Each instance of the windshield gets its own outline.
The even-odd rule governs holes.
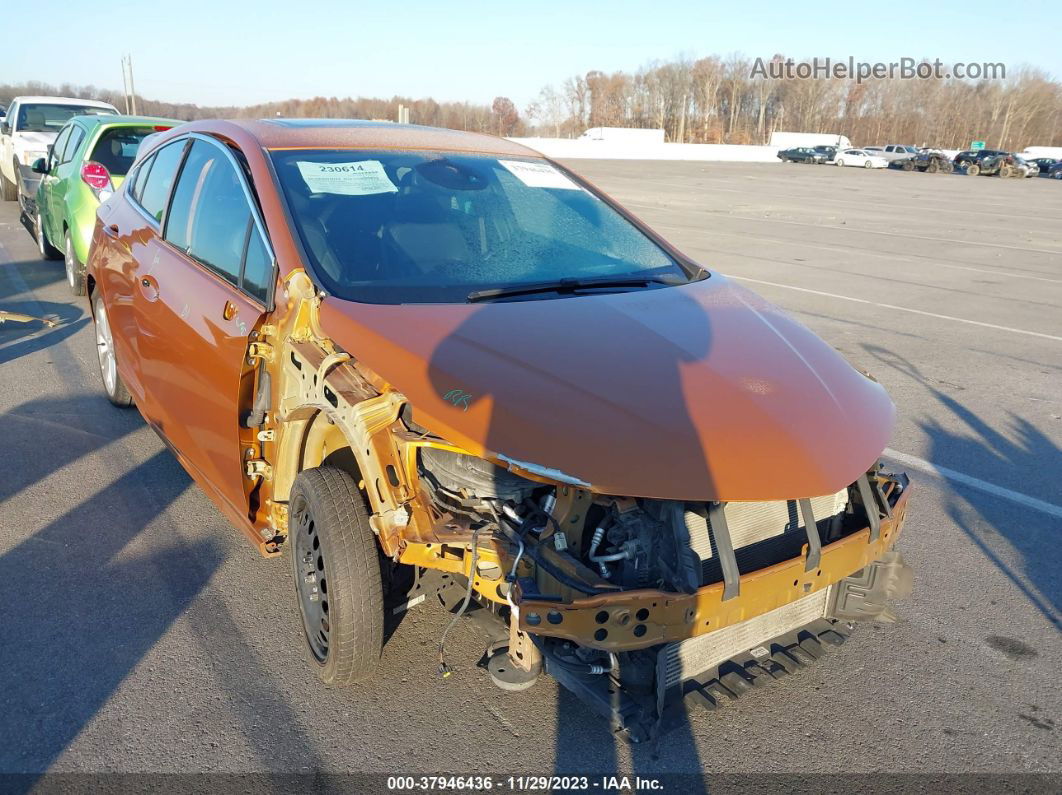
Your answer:
[[[90,155],[87,159],[102,164],[112,176],[123,176],[127,174],[132,165],[141,142],[156,131],[154,127],[120,127],[106,130],[101,134]]]
[[[19,108],[15,130],[22,132],[58,132],[71,117],[79,115],[116,115],[116,112],[108,108],[73,105],[38,104],[21,104]]]
[[[608,204],[544,160],[521,158],[503,159],[469,154],[348,150],[273,151],[272,158],[298,233],[315,271],[332,293],[344,299],[374,303],[460,303],[477,290],[567,279],[591,279],[620,276],[689,278],[673,259]]]

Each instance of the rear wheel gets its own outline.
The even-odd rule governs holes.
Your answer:
[[[934,161],[927,166],[926,171],[928,173],[936,173],[938,170],[938,164]]]
[[[866,169],[872,168],[873,166],[872,162],[869,159],[864,162],[863,167]]]
[[[85,286],[85,279],[73,248],[72,242],[69,230],[67,229],[64,234],[64,261],[67,277],[68,284],[73,295],[78,296],[84,295],[86,291]]]
[[[64,255],[48,241],[44,228],[39,208],[36,211],[35,224],[36,239],[39,252],[42,258],[49,260],[53,260],[61,258]]]
[[[836,165],[842,168],[845,164],[843,159],[839,159],[836,161]]]
[[[295,583],[306,643],[319,678],[326,684],[340,686],[351,684],[370,677],[376,671],[383,645],[384,605],[380,563],[375,536],[370,527],[364,501],[352,477],[342,469],[326,466],[303,471],[296,479],[291,492],[289,538]]]
[[[118,372],[112,333],[109,324],[109,320],[102,296],[97,295],[94,304],[94,310],[96,341],[101,374],[106,394],[111,403],[120,407],[127,407],[132,405],[133,401]]]
[[[913,160],[907,160],[902,163],[901,168],[906,171],[913,171],[915,167]]]
[[[980,174],[980,167],[976,164],[972,163],[967,166],[966,173],[971,176],[976,176]]]

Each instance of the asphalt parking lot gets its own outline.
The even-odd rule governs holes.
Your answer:
[[[849,644],[816,665],[715,712],[690,712],[686,727],[644,747],[615,742],[604,723],[547,678],[524,693],[502,693],[476,665],[486,637],[471,620],[458,624],[448,641],[455,676],[437,679],[435,650],[447,615],[435,606],[418,607],[398,625],[385,648],[382,672],[373,683],[342,691],[323,689],[305,666],[287,559],[264,561],[228,525],[135,412],[113,409],[102,395],[87,304],[69,295],[61,262],[42,262],[12,203],[0,205],[0,308],[58,318],[56,329],[7,323],[0,333],[0,772],[83,771],[342,771],[487,773],[850,772],[1062,772],[1062,487],[1062,184],[1047,179],[1012,180],[796,165],[579,161],[571,164],[698,260],[737,279],[788,310],[889,388],[900,417],[888,452],[918,485],[899,547],[916,572],[916,593],[897,607],[897,624],[860,628]]]

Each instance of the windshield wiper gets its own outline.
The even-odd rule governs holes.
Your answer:
[[[552,281],[511,285],[474,291],[468,294],[467,302],[476,302],[506,297],[542,293],[574,294],[583,290],[634,287],[645,287],[651,284],[675,285],[687,283],[688,279],[672,276],[620,276],[616,277],[586,278],[564,278]]]

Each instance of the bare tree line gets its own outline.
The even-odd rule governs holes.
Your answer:
[[[491,105],[406,98],[310,98],[243,106],[203,106],[136,98],[142,113],[181,119],[299,117],[396,119],[399,105],[408,106],[414,123],[502,135],[534,134],[555,137],[575,137],[590,127],[606,126],[660,128],[672,142],[763,144],[778,130],[843,134],[859,145],[891,142],[964,149],[972,140],[985,140],[990,148],[1017,150],[1029,145],[1062,145],[1062,84],[1030,66],[1011,71],[1006,79],[973,81],[950,78],[908,79],[771,79],[753,74],[753,62],[741,54],[652,63],[633,73],[593,71],[567,79],[560,87],[546,86],[521,114],[510,99],[499,95]],[[101,99],[124,108],[122,92],[89,86],[29,84],[0,84],[0,103],[20,94],[48,94]]]
[[[497,97],[491,106],[465,102],[438,102],[432,99],[415,99],[397,96],[390,99],[318,97],[244,106],[202,106],[191,103],[173,103],[144,98],[137,94],[137,109],[141,114],[189,121],[207,118],[234,118],[311,117],[397,120],[399,105],[411,108],[410,119],[418,124],[510,136],[522,134],[526,128],[514,104],[506,97]],[[33,81],[20,84],[0,84],[0,104],[6,105],[14,96],[27,95],[61,96],[106,101],[123,111],[125,107],[124,93],[115,90],[67,84],[56,86]]]
[[[766,144],[774,130],[844,134],[860,145],[890,142],[964,149],[973,140],[986,140],[990,147],[1014,150],[1029,145],[1062,145],[1062,84],[1036,69],[1023,67],[1002,80],[918,79],[866,79],[859,83],[850,79],[772,79],[753,75],[753,61],[740,55],[656,62],[634,73],[593,71],[567,79],[560,88],[546,86],[526,110],[536,134],[558,137],[578,135],[587,128],[602,126],[662,128],[672,142]]]

